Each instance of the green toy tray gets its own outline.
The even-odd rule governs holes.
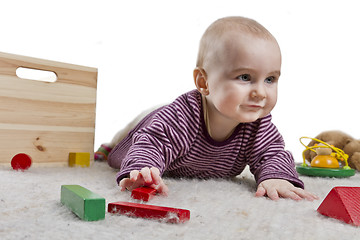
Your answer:
[[[299,174],[310,176],[324,177],[328,177],[343,178],[354,176],[356,171],[353,169],[343,169],[341,168],[337,169],[323,168],[319,168],[307,166],[298,165],[297,164],[296,169]]]

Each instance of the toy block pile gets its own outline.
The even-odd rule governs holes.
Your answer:
[[[89,190],[78,185],[62,185],[61,190],[61,203],[65,205],[80,218],[87,221],[97,221],[105,218],[105,199]],[[108,213],[120,214],[132,217],[139,217],[149,219],[155,219],[169,223],[182,223],[188,221],[190,218],[190,211],[183,209],[164,207],[145,204],[125,202],[114,202],[108,204]],[[148,187],[142,187],[133,190],[131,196],[135,199],[147,201],[154,197],[156,193],[156,190]]]

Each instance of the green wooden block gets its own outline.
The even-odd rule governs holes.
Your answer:
[[[88,221],[95,221],[100,220],[105,218],[105,199],[99,195],[85,188],[78,185],[61,185],[61,203],[68,207],[71,210],[78,216],[82,219]]]

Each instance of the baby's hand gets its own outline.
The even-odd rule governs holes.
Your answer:
[[[287,181],[282,179],[267,179],[269,180],[265,180],[258,185],[257,191],[255,195],[258,197],[267,195],[270,199],[274,200],[278,200],[280,197],[293,199],[294,200],[299,200],[306,199],[310,201],[312,201],[319,198],[317,196],[302,189],[294,186],[294,185]]]
[[[160,193],[164,195],[168,195],[168,188],[164,183],[161,177],[160,176],[160,172],[158,168],[153,167],[151,168],[145,167],[139,171],[135,170],[130,172],[130,176],[131,177],[122,179],[119,184],[121,191],[125,191],[126,189],[130,191],[131,191],[136,188],[144,186],[148,186],[155,189]]]

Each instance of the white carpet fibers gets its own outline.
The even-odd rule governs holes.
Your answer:
[[[360,186],[360,174],[346,179],[333,179],[301,177],[305,183],[308,190],[317,194],[321,199],[315,202],[303,201],[298,202],[283,199],[276,201],[254,197],[255,185],[252,175],[247,170],[240,176],[234,180],[184,180],[166,179],[170,192],[169,197],[155,197],[148,204],[189,209],[191,213],[190,221],[184,224],[169,224],[156,221],[133,218],[106,213],[105,220],[90,222],[82,221],[60,203],[60,186],[66,184],[78,184],[104,197],[107,203],[118,201],[132,201],[129,192],[120,192],[115,183],[115,175],[116,171],[108,167],[106,163],[95,163],[89,168],[37,168],[33,167],[24,172],[17,172],[8,167],[0,167],[0,239],[179,239],[328,239],[360,239],[360,228],[352,226],[331,218],[324,217],[316,212],[317,208],[333,186]]]

